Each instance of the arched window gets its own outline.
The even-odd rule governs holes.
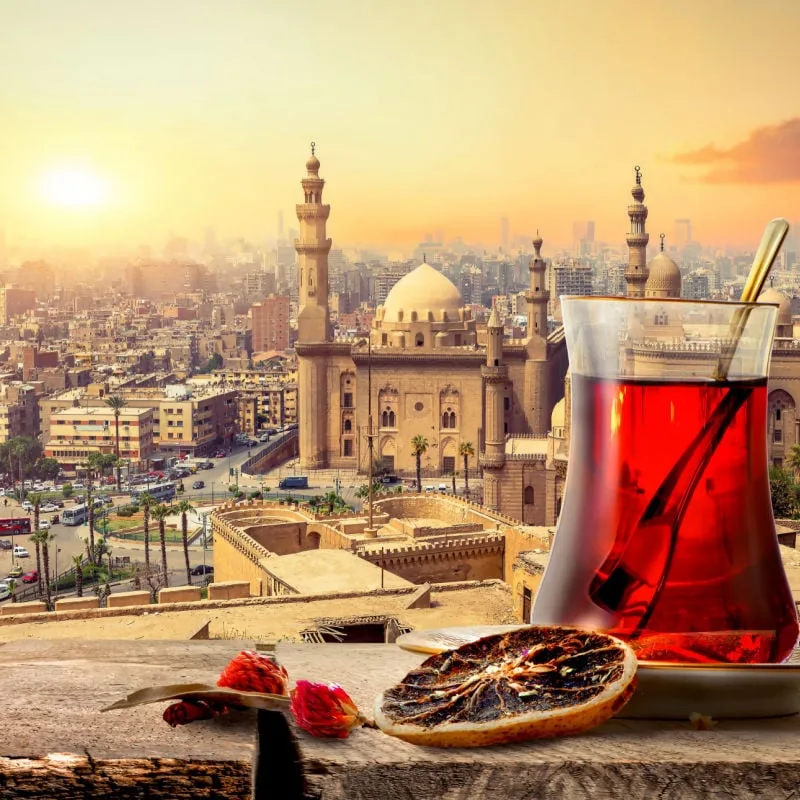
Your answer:
[[[395,428],[396,426],[396,416],[394,411],[390,410],[389,413],[389,427],[391,428]]]
[[[415,339],[415,346],[420,347],[424,346],[424,335],[421,333],[417,333]]]
[[[534,505],[534,488],[529,485],[524,488],[524,505]]]
[[[344,433],[348,433],[352,431],[352,420],[348,419],[344,419]]]
[[[456,413],[451,411],[449,415],[449,428],[454,429],[457,427],[456,422]]]
[[[389,414],[388,410],[383,410],[381,417],[381,427],[389,427]]]
[[[442,428],[449,428],[449,414],[446,410],[442,415]]]

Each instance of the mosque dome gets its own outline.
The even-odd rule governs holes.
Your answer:
[[[437,321],[441,319],[441,312],[445,311],[448,321],[455,321],[459,319],[459,313],[463,306],[461,294],[454,284],[440,272],[427,263],[422,263],[401,279],[390,291],[384,304],[383,322],[410,322],[415,311],[419,320],[426,320],[428,311],[433,312]]]
[[[774,288],[768,288],[762,292],[758,298],[758,302],[778,305],[777,325],[792,325],[792,318],[791,303],[790,299]]]
[[[551,416],[551,431],[556,429],[565,427],[566,417],[566,398],[561,398],[554,407]]]
[[[669,297],[680,297],[681,291],[681,274],[678,265],[662,251],[657,254],[647,265],[649,273],[645,288],[646,296]]]

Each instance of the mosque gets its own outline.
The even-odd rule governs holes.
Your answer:
[[[332,243],[325,233],[331,206],[322,203],[324,183],[313,147],[302,183],[304,202],[296,206],[301,234],[294,244],[298,255],[298,380],[300,468],[306,471],[327,468],[367,471],[370,457],[391,472],[413,479],[416,474],[415,442],[424,444],[421,462],[424,479],[450,475],[463,468],[462,447],[469,444],[483,474],[483,507],[532,525],[554,525],[561,507],[569,444],[569,386],[567,355],[563,327],[548,334],[546,264],[541,255],[542,238],[535,239],[527,301],[527,337],[520,340],[504,339],[502,322],[493,308],[484,330],[463,304],[459,290],[441,273],[425,261],[394,285],[383,305],[377,308],[370,335],[360,342],[333,340],[329,315],[328,255]],[[628,297],[677,298],[682,292],[679,266],[664,252],[663,235],[660,250],[650,262],[646,261],[648,211],[638,166],[629,210],[628,264],[625,273]],[[770,394],[770,430],[774,463],[779,463],[799,439],[794,394],[782,385]],[[776,353],[792,351],[791,316],[788,300],[770,289],[761,299],[781,305]],[[773,368],[780,370],[782,359],[773,357]]]

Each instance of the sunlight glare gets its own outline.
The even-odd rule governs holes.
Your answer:
[[[40,186],[41,193],[44,199],[48,204],[72,209],[89,208],[95,208],[103,205],[109,200],[109,187],[106,181],[89,169],[78,167],[61,167],[49,171],[43,175]]]

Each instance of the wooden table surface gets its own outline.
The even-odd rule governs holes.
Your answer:
[[[214,682],[229,659],[249,643],[223,641],[28,641],[0,645],[0,700],[5,731],[0,743],[0,798],[104,798],[146,798],[244,800],[250,797],[250,775],[256,718],[254,712],[236,712],[222,718],[172,729],[161,720],[164,704],[100,713],[101,708],[144,686],[181,682]],[[694,799],[763,798],[800,799],[800,716],[781,719],[722,722],[713,731],[694,731],[688,723],[614,720],[581,736],[491,748],[452,750],[416,747],[369,729],[357,729],[348,740],[315,739],[297,731],[307,782],[307,797],[319,800],[457,800],[557,798]],[[389,645],[280,645],[276,654],[292,678],[340,682],[368,715],[375,697],[425,658]]]

